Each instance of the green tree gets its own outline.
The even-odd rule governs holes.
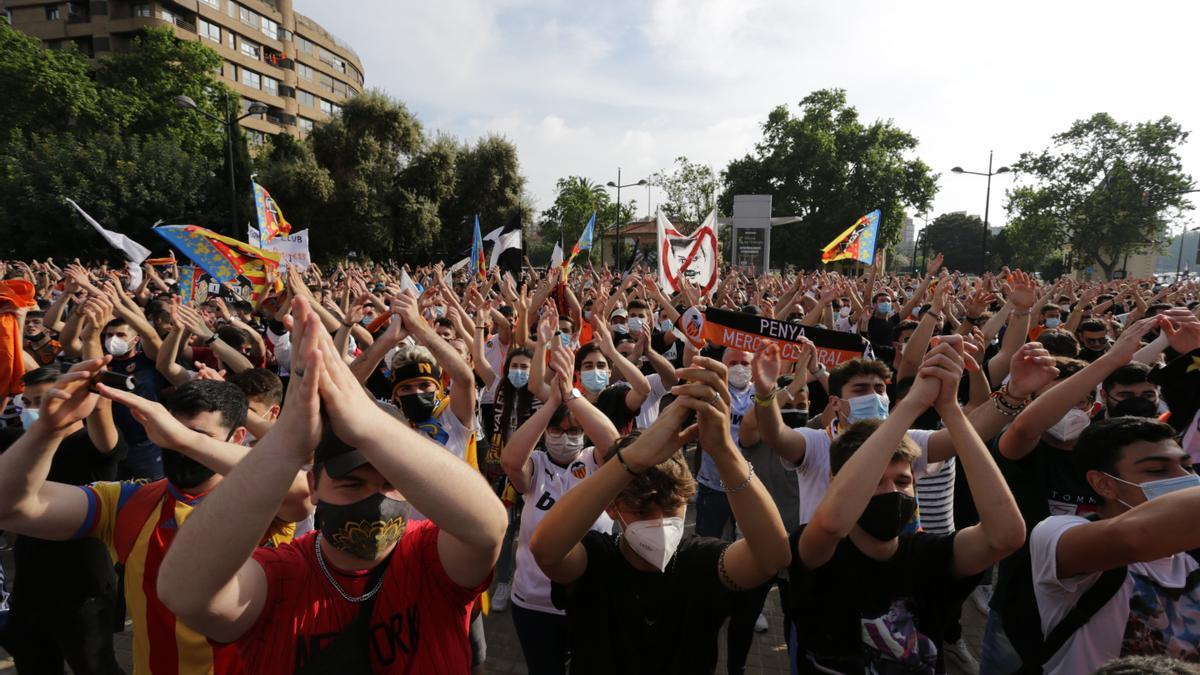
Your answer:
[[[876,208],[881,209],[880,248],[891,248],[899,238],[906,206],[918,211],[926,211],[937,189],[936,178],[924,162],[911,157],[918,144],[917,138],[889,121],[861,122],[856,109],[848,104],[844,89],[827,89],[813,92],[800,101],[798,117],[782,105],[772,110],[762,128],[764,134],[751,153],[732,161],[721,174],[725,186],[718,203],[725,213],[731,212],[734,194],[773,194],[773,215],[798,215],[802,223],[775,230],[772,242],[772,267],[782,267],[788,263],[810,268],[819,261],[820,248],[864,214]]]
[[[937,216],[925,230],[925,239],[930,250],[942,253],[945,257],[944,265],[949,269],[976,272],[980,271],[983,222],[980,217],[962,212],[954,212]]]
[[[472,145],[462,144],[458,149],[453,178],[453,191],[442,204],[440,210],[443,227],[440,249],[448,255],[469,248],[473,231],[474,215],[479,215],[483,232],[514,222],[526,224],[531,221],[532,209],[524,194],[526,181],[520,172],[517,148],[511,141],[499,135],[488,135]]]
[[[98,59],[93,69],[86,58],[73,51],[50,51],[0,21],[0,68],[5,86],[0,123],[0,220],[13,236],[5,243],[14,255],[120,255],[106,248],[61,199],[69,195],[107,227],[132,236],[141,243],[162,250],[167,247],[147,230],[158,218],[217,225],[227,219],[223,131],[209,119],[175,105],[172,99],[177,93],[191,96],[202,110],[218,115],[225,90],[212,75],[221,58],[199,43],[179,41],[167,30],[148,30],[133,40],[128,52]],[[238,156],[245,162],[244,144],[239,141]]]
[[[593,232],[594,259],[599,265],[603,238],[605,251],[603,259],[607,261],[614,258],[612,237],[606,236],[615,232],[614,225],[618,220],[625,224],[635,217],[637,202],[632,200],[622,204],[618,215],[617,206],[604,186],[584,177],[569,176],[556,181],[555,201],[550,207],[542,211],[538,226],[538,243],[531,249],[531,258],[537,262],[547,261],[554,245],[561,239],[566,253],[577,242],[592,214],[596,212],[596,221]]]
[[[1035,259],[1039,252],[1067,249],[1072,266],[1100,265],[1109,279],[1121,263],[1128,250],[1162,238],[1169,225],[1176,222],[1190,206],[1177,192],[1191,188],[1191,177],[1184,172],[1178,150],[1189,134],[1169,117],[1135,124],[1119,122],[1106,113],[1097,113],[1090,118],[1078,120],[1066,131],[1053,136],[1051,146],[1038,152],[1025,152],[1013,167],[1024,182],[1009,192],[1010,240],[1016,255]],[[1143,193],[1150,195],[1149,203],[1144,205]]]
[[[650,177],[651,184],[663,190],[666,194],[666,200],[660,204],[665,215],[672,220],[681,220],[690,225],[698,225],[716,207],[716,197],[719,181],[711,166],[691,162],[685,155],[675,159],[675,169],[669,173],[661,170]]]

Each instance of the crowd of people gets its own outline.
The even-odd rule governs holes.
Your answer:
[[[348,263],[282,273],[282,290],[253,296],[233,285],[213,285],[202,299],[171,265],[137,268],[49,260],[0,262],[0,527],[14,547],[9,596],[0,595],[0,641],[24,673],[120,674],[112,633],[132,621],[134,673],[486,673],[485,613],[509,612],[530,674],[696,673],[743,673],[770,591],[777,587],[792,672],[829,673],[1181,673],[1200,660],[1200,533],[1187,515],[1200,504],[1200,284],[1185,280],[1045,281],[1008,268],[979,276],[944,270],[939,256],[917,276],[881,270],[756,273],[727,266],[706,292],[681,274],[676,290],[639,267],[624,273],[584,263],[569,268],[471,271],[432,266]],[[718,308],[862,337],[863,356],[846,359],[805,337],[741,351],[680,330],[691,309]],[[980,603],[987,617],[977,662],[962,635],[966,602]]]

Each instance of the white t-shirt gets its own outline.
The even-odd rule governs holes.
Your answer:
[[[659,403],[668,390],[663,386],[660,374],[655,373],[646,376],[651,386],[651,390],[646,400],[643,404],[635,420],[636,428],[641,429],[647,429],[657,419],[659,412]]]
[[[1126,581],[1113,597],[1083,626],[1077,630],[1046,664],[1044,673],[1051,674],[1091,673],[1107,662],[1122,656],[1160,654],[1191,661],[1197,660],[1200,631],[1196,618],[1200,613],[1200,592],[1197,588],[1185,589],[1188,575],[1200,566],[1187,554],[1179,553],[1153,562],[1129,564]],[[1090,521],[1074,514],[1050,516],[1034,527],[1030,540],[1030,552],[1035,594],[1044,635],[1057,626],[1083,595],[1100,577],[1100,572],[1059,580],[1057,573],[1057,547],[1063,532]]]
[[[551,601],[551,582],[541,570],[529,549],[529,543],[537,527],[547,512],[564,494],[598,469],[594,455],[595,447],[588,447],[567,467],[561,467],[551,461],[548,454],[541,450],[536,450],[531,454],[532,468],[532,480],[529,488],[524,494],[524,505],[522,509],[518,548],[516,555],[516,568],[511,596],[513,603],[525,609],[560,615],[566,613],[554,607]],[[607,533],[612,531],[613,520],[603,512],[590,529]]]
[[[800,427],[793,430],[804,436],[806,443],[805,456],[799,464],[794,464],[781,457],[780,460],[784,467],[797,473],[800,509],[799,521],[802,525],[808,523],[826,492],[831,478],[830,448],[832,441],[829,430]],[[934,431],[911,429],[906,433],[922,450],[913,467],[914,478],[918,478],[926,472],[929,439]]]

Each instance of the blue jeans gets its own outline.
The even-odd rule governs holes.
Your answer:
[[[1004,630],[1002,616],[997,612],[993,610],[989,612],[981,645],[980,672],[999,675],[1009,675],[1020,670],[1022,665],[1022,660],[1011,644]]]
[[[514,603],[512,607],[512,619],[526,662],[529,675],[566,675],[569,658],[568,621],[566,616],[554,614],[523,608]]]
[[[696,508],[695,534],[699,536],[722,538],[726,524],[731,522],[736,528],[736,523],[726,493],[699,484]]]
[[[161,453],[161,449],[151,441],[147,440],[136,443],[129,443],[127,456],[120,464],[120,478],[125,479],[138,479],[157,480],[164,477]]]

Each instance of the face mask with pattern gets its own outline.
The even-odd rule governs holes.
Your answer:
[[[382,558],[403,535],[411,510],[408,502],[387,497],[377,492],[370,496],[355,503],[341,505],[319,502],[316,508],[316,516],[323,539],[339,550],[360,560],[376,560]]]

